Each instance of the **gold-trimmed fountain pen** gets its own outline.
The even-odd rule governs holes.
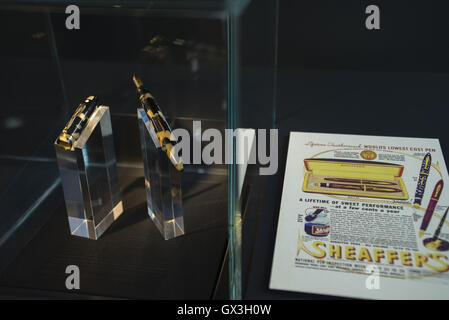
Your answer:
[[[183,164],[182,159],[176,157],[174,145],[175,146],[177,142],[172,133],[169,125],[154,98],[150,93],[143,85],[142,81],[135,75],[133,75],[133,81],[137,89],[139,95],[139,99],[142,107],[148,116],[151,124],[159,140],[160,145],[162,149],[167,155],[174,167],[179,171],[183,171]]]
[[[82,131],[85,127],[90,117],[95,110],[98,104],[98,100],[96,96],[89,96],[85,101],[80,104],[76,110],[58,138],[57,144],[67,150],[71,150],[75,141],[78,139]]]

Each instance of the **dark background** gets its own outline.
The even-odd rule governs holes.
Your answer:
[[[442,0],[398,0],[394,1],[382,0],[347,0],[341,1],[323,0],[278,1],[279,8],[278,43],[279,47],[278,60],[278,68],[331,69],[345,69],[365,71],[422,71],[447,72],[449,65],[447,57],[449,52],[449,43],[445,41],[449,27],[447,16],[449,4]],[[244,15],[242,25],[243,51],[242,62],[248,66],[272,66],[272,34],[275,29],[273,25],[276,1],[262,0],[252,2]],[[380,9],[380,30],[366,30],[365,25],[366,16],[365,10],[368,5],[377,5]]]

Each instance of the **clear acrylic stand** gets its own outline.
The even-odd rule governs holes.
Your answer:
[[[150,124],[150,120],[145,112],[142,108],[138,108],[137,111],[144,165],[145,185],[147,201],[148,213],[165,240],[171,239],[184,234],[184,225],[182,207],[181,176],[180,172],[174,167],[161,147],[155,131]]]
[[[123,212],[123,205],[121,199],[116,164],[109,107],[99,106],[94,112],[71,150],[67,150],[55,143],[55,147],[65,199],[71,234],[77,236],[97,240],[107,229]]]

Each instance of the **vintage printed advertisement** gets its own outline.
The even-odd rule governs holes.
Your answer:
[[[449,179],[442,151],[438,139],[366,136],[292,132],[290,137],[270,284],[271,289],[287,290],[349,297],[391,299],[449,299],[449,218],[447,214],[449,203]]]

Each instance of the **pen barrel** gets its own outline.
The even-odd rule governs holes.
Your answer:
[[[387,192],[389,193],[400,192],[403,190],[396,188],[387,187],[379,186],[367,186],[365,187],[366,191],[377,192]]]
[[[398,184],[396,183],[391,181],[371,180],[363,179],[343,178],[324,178],[324,180],[329,181],[347,183],[352,183],[366,185],[390,186],[393,186]]]
[[[152,114],[156,114],[161,111],[160,108],[155,99],[147,89],[142,86],[141,86],[137,88],[137,90],[139,95],[139,99],[143,108],[148,112],[149,110]]]
[[[159,129],[160,127],[160,131],[167,131],[171,133],[171,129],[168,123],[165,118],[161,112],[160,112],[155,116],[155,120],[158,124]]]
[[[84,123],[83,119],[78,116],[76,116],[71,123],[68,128],[67,128],[62,132],[64,132],[71,136],[76,132],[81,131],[82,127],[83,129]]]
[[[400,192],[403,190],[396,188],[387,187],[381,186],[371,186],[363,184],[350,184],[330,183],[321,183],[320,186],[322,187],[338,189],[355,190],[365,191],[372,192],[390,192],[388,193],[396,192]]]
[[[144,97],[140,96],[142,97],[140,100],[142,105],[146,111],[150,110],[153,114],[157,114],[160,110],[160,109],[156,102],[153,98],[146,96],[148,97]]]
[[[449,207],[448,207],[445,212],[442,218],[441,219],[437,229],[434,234],[434,238],[438,238],[438,237],[446,219],[448,211],[449,211]]]
[[[432,217],[435,208],[443,189],[444,184],[443,180],[439,180],[437,184],[436,184],[432,193],[432,195],[428,205],[420,227],[421,230],[426,230],[429,223]]]
[[[364,184],[368,185],[368,184],[372,185],[383,186],[394,186],[398,184],[394,182],[385,181],[367,180],[362,180],[362,182],[360,183]]]
[[[431,219],[435,208],[438,200],[436,200],[432,199],[429,203],[422,221],[420,229],[422,230],[426,230]]]
[[[81,114],[78,114],[73,121],[69,127],[66,132],[70,135],[78,131],[78,132],[82,130],[85,126],[88,121],[89,118],[92,114],[95,107],[94,105],[90,105],[88,108],[87,106],[82,110]]]
[[[364,189],[363,185],[354,185],[348,184],[330,183],[321,183],[320,186],[323,187],[338,189],[358,190],[364,190]]]
[[[425,157],[423,159],[417,184],[417,188],[416,188],[414,204],[422,205],[421,204],[426,185],[426,182],[430,171],[431,165],[431,157],[430,153],[427,153]]]
[[[183,164],[182,159],[178,159],[176,155],[175,146],[177,142],[165,117],[155,99],[143,85],[141,80],[134,75],[133,80],[136,86],[142,108],[143,108],[149,119],[152,127],[156,133],[160,145],[162,149],[167,155],[171,162],[177,170],[182,171],[183,169]]]
[[[142,87],[141,86],[138,90],[140,97],[139,99],[143,108],[149,117],[153,125],[153,127],[157,133],[162,131],[166,131],[171,132],[171,129],[169,125],[161,111],[160,107],[158,105],[155,100],[147,90]]]
[[[62,132],[60,139],[66,140],[66,144],[71,145],[77,138],[86,125],[90,117],[93,113],[97,105],[97,96],[91,96],[79,105],[74,114]]]
[[[158,116],[152,116],[154,117],[149,117],[155,131],[157,133],[164,131],[164,128]]]

